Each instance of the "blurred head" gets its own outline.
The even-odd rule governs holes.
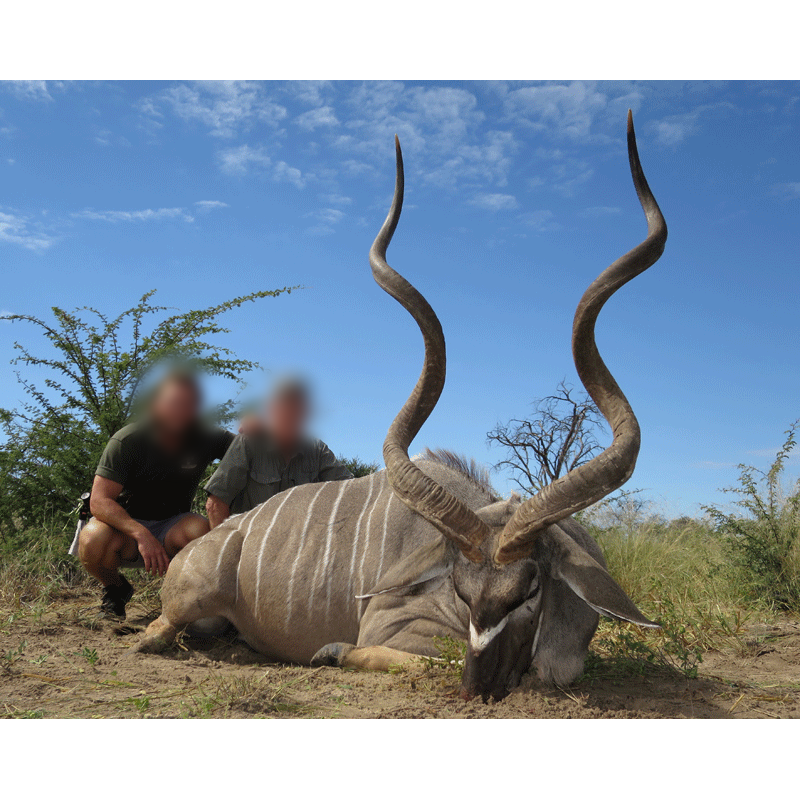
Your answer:
[[[266,420],[269,433],[280,448],[286,451],[293,449],[304,436],[310,413],[310,392],[307,384],[299,378],[286,378],[277,383],[269,396],[266,407]]]
[[[154,391],[150,405],[150,415],[162,430],[172,434],[183,434],[198,421],[202,400],[201,388],[197,379],[191,372],[173,372],[164,377]]]

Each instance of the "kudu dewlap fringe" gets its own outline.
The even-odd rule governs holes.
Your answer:
[[[446,371],[446,351],[444,335],[436,314],[422,295],[386,262],[386,252],[401,215],[404,193],[404,174],[402,154],[398,138],[395,137],[397,164],[396,186],[390,211],[371,248],[369,257],[373,275],[377,283],[409,312],[417,323],[423,336],[425,353],[422,372],[411,394],[389,428],[383,447],[388,479],[395,493],[406,505],[426,519],[448,538],[456,543],[467,558],[478,563],[484,559],[478,545],[490,534],[489,528],[476,514],[423,472],[409,459],[408,448],[437,403],[444,386]]]
[[[627,135],[630,166],[634,184],[648,223],[648,235],[642,243],[612,264],[588,287],[578,305],[573,324],[572,348],[575,365],[582,383],[610,425],[613,435],[612,444],[595,458],[552,483],[521,505],[498,538],[494,559],[499,564],[512,562],[530,554],[537,536],[543,529],[595,503],[625,483],[633,473],[640,446],[640,429],[633,410],[600,356],[595,341],[595,323],[604,304],[618,289],[653,265],[663,252],[667,236],[667,226],[642,170],[637,148],[632,116],[629,110]]]

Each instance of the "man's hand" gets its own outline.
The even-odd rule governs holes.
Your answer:
[[[145,566],[145,570],[155,576],[163,576],[166,572],[169,565],[169,559],[163,546],[146,528],[142,528],[140,533],[136,537],[139,551],[144,561]]]

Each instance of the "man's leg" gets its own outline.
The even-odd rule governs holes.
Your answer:
[[[87,572],[99,580],[105,589],[102,606],[103,610],[123,619],[125,615],[125,605],[132,595],[133,591],[129,583],[118,571],[122,560],[133,561],[139,556],[137,541],[93,517],[81,531],[79,539],[79,557]]]
[[[79,557],[87,571],[105,586],[122,585],[124,581],[118,570],[122,560],[135,561],[139,554],[136,541],[93,517],[81,531],[79,541]]]
[[[164,539],[164,546],[168,556],[171,560],[176,554],[192,541],[201,537],[210,531],[209,521],[197,514],[191,513],[182,517],[173,525],[169,528]]]

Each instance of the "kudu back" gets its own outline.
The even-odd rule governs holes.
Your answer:
[[[374,279],[412,315],[424,338],[425,356],[419,381],[387,432],[383,453],[387,471],[352,481],[298,487],[281,494],[248,513],[234,517],[181,552],[171,563],[162,592],[163,613],[148,629],[139,649],[148,653],[165,648],[184,625],[218,614],[233,622],[250,646],[280,661],[381,669],[419,655],[435,655],[434,637],[452,636],[467,640],[462,696],[501,699],[531,669],[545,682],[567,685],[581,674],[587,649],[601,615],[653,627],[609,574],[598,545],[571,516],[613,492],[631,476],[640,447],[639,427],[633,410],[598,353],[594,335],[595,322],[604,304],[619,288],[652,265],[663,253],[667,227],[642,171],[629,112],[628,147],[632,178],[649,226],[647,239],[605,270],[585,291],[574,315],[572,353],[580,380],[610,425],[614,440],[606,450],[529,498],[498,500],[489,488],[458,467],[436,458],[410,459],[407,450],[442,394],[446,369],[445,339],[438,319],[425,298],[386,262],[386,251],[399,222],[404,192],[403,156],[397,141],[397,177],[392,207],[369,253]]]

